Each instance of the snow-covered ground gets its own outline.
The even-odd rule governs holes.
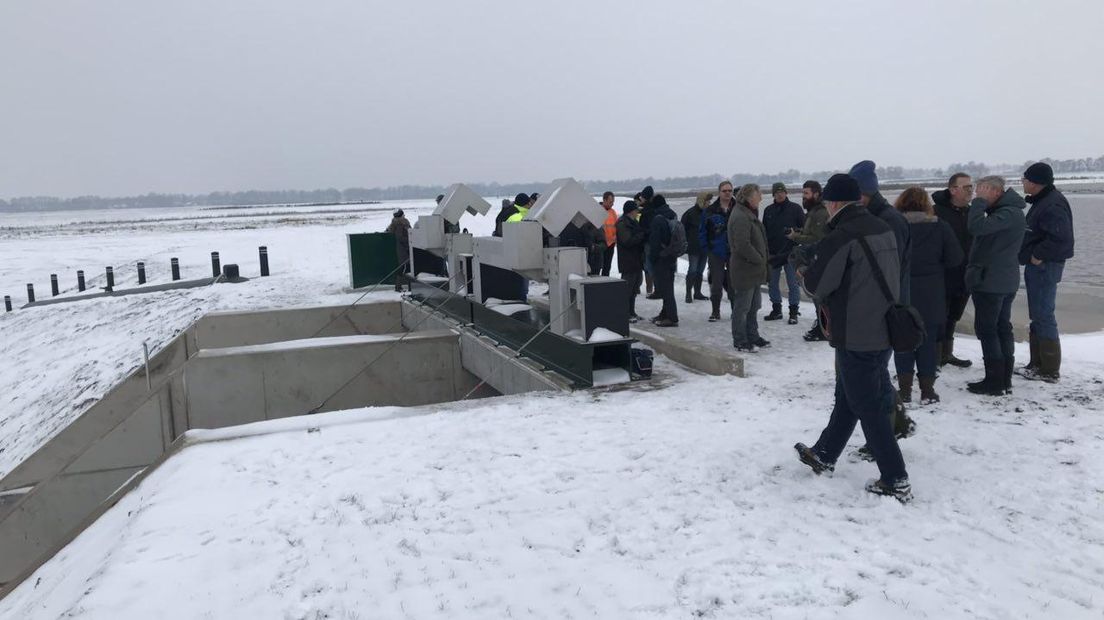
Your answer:
[[[961,389],[981,371],[948,369],[940,379],[941,406],[914,409],[920,432],[901,444],[917,498],[908,506],[865,494],[861,485],[877,471],[867,462],[841,462],[834,476],[815,477],[793,457],[792,443],[815,441],[831,406],[832,361],[829,347],[800,340],[811,319],[808,308],[799,326],[761,323],[773,346],[747,360],[748,379],[700,376],[658,359],[656,383],[584,393],[527,395],[409,410],[377,408],[254,425],[242,439],[222,430],[175,456],[0,604],[0,618],[321,618],[430,617],[1099,618],[1104,612],[1104,436],[1100,426],[1104,400],[1104,334],[1065,338],[1063,382],[1052,386],[1018,382],[1011,398],[978,398]],[[174,222],[139,230],[38,238],[36,256],[12,256],[5,241],[0,261],[49,262],[71,243],[76,254],[104,264],[193,252],[193,269],[203,270],[209,249],[251,257],[263,243],[273,252],[273,277],[236,285],[23,310],[0,317],[0,348],[10,363],[0,375],[0,474],[16,463],[139,363],[142,340],[156,346],[211,309],[348,302],[343,233],[384,228],[390,208],[353,222],[259,223],[254,230],[189,232]],[[730,346],[727,322],[707,324],[708,302],[680,305],[682,326],[669,332],[718,348]],[[962,338],[959,352],[981,362],[977,342]],[[642,316],[656,313],[655,302],[640,300]],[[463,225],[481,233],[488,223],[474,218]],[[430,207],[423,203],[403,207],[415,215]]]

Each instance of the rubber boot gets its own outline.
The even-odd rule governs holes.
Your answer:
[[[1007,394],[1012,394],[1012,376],[1014,373],[1014,358],[1008,356],[1005,360],[1004,371],[1003,375],[1005,392]]]
[[[779,320],[783,318],[782,309],[782,303],[772,303],[772,310],[770,314],[764,316],[764,321],[770,321]]]
[[[998,396],[1006,393],[1005,381],[1004,376],[1006,367],[1004,358],[995,360],[989,359],[984,359],[985,375],[981,381],[973,382],[967,384],[967,390],[972,393],[986,395]]]
[[[644,276],[646,289],[645,294],[649,295],[653,294],[654,288],[652,274],[645,272]]]
[[[913,373],[902,373],[898,375],[898,395],[901,402],[906,403],[912,403],[911,398],[914,375]]]
[[[795,305],[790,305],[789,310],[788,325],[794,325],[798,323],[798,317],[800,314],[799,310],[799,306]]]
[[[708,296],[703,295],[702,291],[703,279],[702,275],[695,276],[694,289],[694,299],[700,301],[710,300]]]
[[[943,341],[942,346],[941,364],[949,364],[956,367],[963,368],[967,368],[972,366],[972,361],[958,358],[954,356],[954,341],[953,336]]]
[[[926,405],[940,402],[940,396],[934,391],[935,377],[930,377],[920,376],[918,379],[920,390],[921,405]]]
[[[1030,356],[1027,365],[1016,370],[1016,373],[1025,376],[1035,373],[1039,370],[1040,364],[1040,341],[1033,332],[1029,334],[1029,352]]]
[[[693,276],[689,275],[685,279],[685,303],[689,304],[693,302],[692,292],[693,280]]]
[[[1060,377],[1061,355],[1060,340],[1045,340],[1039,339],[1039,365],[1037,369],[1034,373],[1025,373],[1023,377],[1034,380],[1041,380],[1050,383],[1057,383]]]
[[[716,297],[711,297],[712,312],[709,318],[710,322],[717,321],[720,319],[720,310],[721,296],[717,295]]]

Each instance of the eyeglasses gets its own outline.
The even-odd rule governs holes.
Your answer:
[[[962,185],[956,186],[957,188],[962,189],[968,189],[972,190],[975,186],[971,184],[967,185]]]
[[[721,193],[731,193],[734,191],[731,189],[727,189],[729,190],[721,190]]]

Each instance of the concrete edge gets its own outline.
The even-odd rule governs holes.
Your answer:
[[[736,355],[702,346],[680,338],[665,335],[661,336],[639,328],[630,327],[630,335],[649,347],[682,365],[709,375],[718,376],[730,375],[744,378],[744,359]]]

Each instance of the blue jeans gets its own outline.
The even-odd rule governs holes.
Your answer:
[[[1014,338],[1010,320],[1012,304],[1016,293],[1009,294],[974,292],[972,296],[975,309],[975,335],[981,343],[984,360],[1014,359]]]
[[[687,273],[687,280],[690,282],[692,277],[701,277],[705,270],[707,262],[705,254],[691,254],[687,256],[689,263],[689,267]]]
[[[790,306],[794,306],[799,305],[801,298],[800,290],[796,276],[796,271],[793,265],[788,262],[782,266],[771,268],[769,273],[768,288],[769,297],[772,304],[781,304],[782,299],[780,288],[780,281],[782,272],[784,271],[786,279],[788,291],[788,301]]]
[[[650,248],[646,248],[644,255],[643,269],[644,273],[651,275],[653,272],[653,261],[652,261]]]
[[[1028,307],[1030,322],[1030,332],[1042,340],[1059,340],[1059,333],[1055,313],[1057,286],[1061,280],[1065,262],[1045,262],[1038,266],[1029,264],[1024,267],[1024,280],[1028,301]]]
[[[867,446],[876,460],[882,482],[890,483],[908,476],[894,433],[892,416],[896,396],[888,373],[889,350],[866,352],[853,351],[837,348],[835,354],[837,370],[835,390],[835,402],[828,424],[812,449],[823,460],[830,463],[836,462],[852,434],[857,423],[861,425]]]

